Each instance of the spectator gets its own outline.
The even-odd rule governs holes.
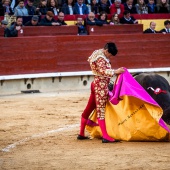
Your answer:
[[[133,16],[132,17],[129,11],[125,10],[123,15],[125,15],[121,18],[120,19],[120,23],[123,24],[137,24],[138,23],[138,19],[137,21]]]
[[[84,3],[88,6],[91,2],[91,0],[83,0]]]
[[[61,24],[59,25],[67,25],[67,24],[64,20],[64,13],[63,12],[59,12],[58,17],[59,18],[55,21]]]
[[[54,17],[54,13],[52,11],[48,11],[46,15],[42,20],[41,18],[40,25],[45,26],[58,26],[61,24],[57,22],[56,22],[53,17]]]
[[[4,37],[7,37],[9,29],[7,28],[8,24],[9,23],[5,20],[2,20],[1,23],[1,28],[5,29],[4,30]]]
[[[168,4],[168,0],[158,0],[157,3],[156,8],[157,6],[157,12],[160,13],[170,13],[170,5]]]
[[[59,10],[60,9],[61,9],[63,5],[64,4],[65,4],[67,0],[57,0]]]
[[[18,37],[18,33],[21,32],[19,33],[23,33],[22,27],[23,25],[23,20],[22,16],[18,16],[16,19],[16,22],[12,23],[10,27],[8,29],[6,37]]]
[[[1,26],[0,24],[1,28],[7,28],[8,24],[8,21],[4,20],[2,20],[1,22]]]
[[[28,15],[35,15],[36,13],[36,7],[34,6],[33,5],[34,0],[27,0],[27,3],[25,7],[28,11]]]
[[[156,25],[156,23],[152,21],[150,23],[150,27],[143,32],[144,33],[157,33],[156,29],[155,31]]]
[[[33,5],[33,6],[38,7],[38,6],[40,2],[40,0],[34,0]]]
[[[73,8],[75,3],[74,0],[66,0],[66,3],[63,4],[61,10],[65,15],[73,15]]]
[[[13,12],[14,12],[15,7],[18,5],[18,0],[11,0],[11,5],[10,6]]]
[[[99,21],[103,23],[104,24],[109,24],[109,22],[107,20],[107,13],[105,11],[101,11],[103,12],[100,12],[99,19]]]
[[[25,7],[24,4],[24,0],[20,0],[17,2],[19,2],[17,6],[15,7],[14,11],[14,15],[17,16],[28,16],[28,11]]]
[[[87,25],[94,25],[101,26],[104,24],[101,22],[96,18],[95,19],[95,14],[92,12],[91,11],[88,15],[87,20]]]
[[[120,25],[120,21],[117,13],[113,14],[111,19],[109,23],[111,25]]]
[[[36,15],[34,15],[31,20],[25,23],[24,25],[27,26],[40,26],[39,21],[39,17]]]
[[[45,0],[40,0],[40,2],[37,8],[37,14],[40,15],[46,15],[46,14],[48,10],[47,5],[47,1]]]
[[[89,12],[93,12],[95,14],[99,14],[99,2],[98,4],[97,0],[91,0],[91,2],[92,3],[88,4]]]
[[[87,6],[85,6],[87,5],[83,3],[83,0],[77,0],[77,1],[74,6],[73,14],[78,14],[82,15],[89,14],[89,11]]]
[[[87,31],[86,28],[83,23],[83,18],[82,17],[78,17],[77,19],[77,23],[76,24],[78,27],[78,35],[87,35]]]
[[[84,0],[84,2],[86,5],[91,4],[91,0]],[[100,0],[96,0],[96,1],[98,4]]]
[[[149,14],[156,13],[157,13],[157,10],[154,0],[149,0],[148,5],[147,3],[148,8],[148,12]]]
[[[0,2],[0,16],[9,15],[13,15],[13,12],[11,6],[10,8],[11,1],[9,0],[2,0],[2,5]]]
[[[91,2],[91,0],[83,0],[84,3],[88,6]]]
[[[133,4],[133,0],[126,0],[126,3],[124,3],[124,9],[127,10],[132,14],[136,14],[137,13],[136,8]]]
[[[59,11],[60,11],[57,0],[47,0],[47,3],[48,11],[52,11],[54,15],[58,15]]]
[[[99,13],[103,11],[104,11],[108,14],[110,14],[110,7],[108,3],[108,0],[100,0],[99,5]]]
[[[137,0],[137,4],[135,5],[137,13],[140,14],[148,14],[148,8],[144,1],[145,0]]]
[[[167,34],[165,33],[170,33],[170,20],[166,20],[165,22],[164,20],[164,26],[166,27],[161,30],[160,29],[160,33]]]
[[[111,5],[110,10],[110,14],[114,15],[112,14],[117,13],[119,15],[123,16],[124,8],[124,6],[121,2],[121,0],[115,0],[115,2]]]
[[[109,9],[110,7],[114,2],[116,0],[107,0],[107,2],[109,6]]]

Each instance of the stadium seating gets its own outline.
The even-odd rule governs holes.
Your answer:
[[[162,30],[160,29],[164,28],[164,22],[166,19],[170,19],[170,14],[130,14],[133,16],[140,22],[137,23],[142,24],[143,24],[143,30],[147,29],[148,28],[151,21],[152,21],[156,22],[157,26],[156,25],[156,30]],[[76,20],[80,15],[65,15],[65,20],[68,25],[74,25],[76,24]],[[24,17],[24,23],[31,19],[31,16],[27,16],[29,17]],[[110,13],[108,16],[108,21],[110,21],[111,17]],[[87,15],[82,15],[80,16],[84,18],[85,20],[86,16]],[[0,16],[0,20],[4,19],[3,18],[3,16]],[[56,19],[57,19],[57,16],[53,17]],[[42,19],[45,16],[41,16]],[[120,15],[119,17],[121,17]]]

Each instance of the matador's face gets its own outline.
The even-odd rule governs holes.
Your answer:
[[[104,49],[103,52],[105,56],[109,59],[112,57],[114,56],[112,54],[108,52],[108,49]]]

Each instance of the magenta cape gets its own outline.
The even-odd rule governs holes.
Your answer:
[[[125,72],[118,76],[115,83],[114,88],[112,92],[109,92],[109,99],[112,104],[114,104],[114,105],[119,103],[121,99],[121,96],[127,95],[128,96],[132,96],[139,99],[156,106],[161,107],[158,104],[145,90],[133,77],[128,71],[125,67]],[[164,122],[161,117],[159,121],[160,126],[161,126],[169,132],[170,132],[170,130],[167,126],[165,122]]]
[[[162,108],[158,104],[145,90],[130,74],[126,68],[125,72],[118,76],[115,82],[113,91],[109,93],[109,99],[106,105],[106,109],[105,116],[106,126],[108,134],[112,137],[119,140],[132,141],[169,141],[169,133],[170,131],[167,126],[165,122],[161,119],[163,112]],[[86,128],[92,137],[97,138],[102,136],[100,128],[97,125],[97,117],[96,110],[90,116],[90,120]]]

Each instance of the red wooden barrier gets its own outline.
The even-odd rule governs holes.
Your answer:
[[[66,35],[76,35],[78,34],[78,30],[77,26],[73,25],[75,26],[27,26],[23,27],[23,34],[19,34],[18,36],[47,36]],[[143,25],[141,24],[131,24],[133,25],[127,24],[123,24],[125,25],[112,25],[94,26],[88,26],[87,30],[88,30],[89,35],[110,34],[136,34],[143,33]],[[3,37],[4,35],[4,29],[2,28],[0,28],[0,36]]]
[[[22,34],[18,33],[18,36],[48,36],[65,35],[76,35],[78,34],[78,30],[77,26],[24,26],[23,28],[23,32]],[[4,29],[2,28],[0,28],[0,37],[3,37],[4,35]]]
[[[3,37],[4,35],[4,28],[0,27],[0,37]]]
[[[88,31],[89,35],[93,35],[106,34],[138,34],[143,33],[143,24],[123,24],[121,25],[111,25],[95,26],[88,26]]]
[[[30,26],[27,26],[23,27],[23,36],[48,36],[52,35],[50,36],[61,35],[76,35],[78,34],[78,30],[77,26],[34,26],[36,27]]]
[[[89,63],[87,61],[88,58],[94,50],[98,49],[103,47],[106,42],[113,41],[116,43],[119,51],[117,55],[111,61],[114,69],[123,66],[129,68],[148,68],[165,67],[169,67],[170,60],[169,53],[170,45],[169,41],[170,37],[170,34],[130,34],[116,34],[112,35],[104,35],[96,36],[98,35],[80,36],[65,36],[27,37],[9,38],[5,38],[1,37],[0,40],[1,53],[0,54],[0,75],[30,74],[37,73],[63,72],[78,71],[90,71]]]

